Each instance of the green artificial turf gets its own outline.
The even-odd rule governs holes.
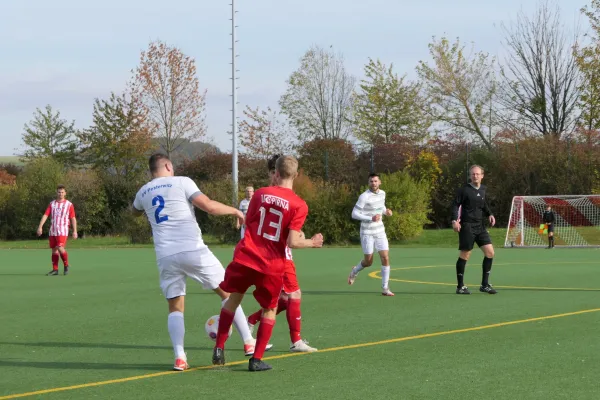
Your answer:
[[[478,292],[481,275],[481,252],[475,250],[465,274],[472,296],[456,296],[454,265],[458,252],[451,248],[392,248],[391,254],[393,298],[380,296],[380,280],[368,275],[379,270],[377,259],[373,269],[362,272],[353,286],[347,285],[347,273],[361,258],[360,247],[300,250],[294,253],[303,297],[303,334],[320,352],[287,357],[290,342],[284,313],[279,315],[272,339],[275,347],[268,355],[274,370],[262,373],[248,373],[240,339],[235,333],[227,343],[226,358],[232,364],[223,368],[196,369],[183,373],[168,373],[174,361],[167,328],[167,306],[158,286],[158,275],[152,248],[70,249],[71,274],[67,276],[44,276],[50,269],[50,250],[1,250],[0,279],[0,400],[24,393],[56,389],[30,398],[67,399],[165,399],[235,399],[239,398],[276,399],[436,399],[473,398],[558,399],[562,398],[597,399],[600,366],[600,342],[597,338],[600,327],[600,273],[597,250],[555,249],[497,249],[491,281],[500,292],[493,296]],[[188,281],[186,317],[186,349],[191,367],[210,367],[212,341],[204,334],[204,321],[219,312],[220,302],[217,296]],[[232,257],[232,248],[213,249],[225,267]],[[257,303],[249,295],[242,304],[247,314],[257,310]],[[109,382],[136,376],[132,381]],[[592,310],[571,316],[561,314]]]

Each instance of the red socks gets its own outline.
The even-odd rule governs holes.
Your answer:
[[[52,253],[52,258],[51,256],[52,262],[52,266],[53,270],[58,270],[58,266],[59,254],[55,253]]]
[[[257,335],[255,350],[253,357],[257,359],[262,359],[264,355],[266,347],[271,337],[274,325],[275,325],[275,319],[270,319],[262,318],[259,327]]]
[[[287,314],[286,314],[290,332],[291,343],[295,343],[301,339],[301,310],[300,306],[301,300],[299,299],[290,299],[288,305]]]
[[[67,251],[63,251],[65,252],[60,253],[59,252],[61,260],[62,258],[63,264],[64,266],[68,266],[68,255]],[[57,267],[58,269],[58,266]]]
[[[218,331],[216,341],[215,347],[218,348],[224,349],[224,345],[229,336],[229,331],[233,322],[234,318],[234,313],[229,311],[222,307],[219,319]]]

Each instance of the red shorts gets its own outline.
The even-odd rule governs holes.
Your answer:
[[[49,247],[53,249],[53,248],[60,247],[65,247],[66,245],[67,240],[68,236],[49,236]]]
[[[293,261],[287,260],[285,263],[285,268],[283,278],[283,291],[288,294],[298,291],[300,289],[297,277],[295,265]]]
[[[278,303],[279,296],[283,286],[283,279],[281,275],[267,275],[233,261],[228,266],[225,271],[224,281],[219,285],[221,289],[229,293],[240,293],[244,294],[250,286],[254,285],[255,289],[253,295],[262,308],[276,308]]]

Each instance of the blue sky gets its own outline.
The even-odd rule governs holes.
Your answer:
[[[230,1],[186,0],[131,0],[92,2],[77,0],[0,0],[0,155],[11,155],[20,147],[23,125],[30,120],[35,109],[50,104],[60,111],[63,118],[76,121],[77,128],[89,127],[94,98],[122,91],[139,59],[139,54],[151,40],[160,39],[178,47],[196,60],[201,88],[207,88],[207,113],[208,135],[221,149],[230,150],[230,89]],[[392,0],[350,1],[332,0],[237,0],[239,82],[238,98],[240,111],[245,105],[277,107],[278,99],[285,89],[285,82],[306,49],[313,44],[334,48],[344,54],[348,70],[359,78],[368,57],[379,58],[386,63],[394,63],[397,72],[414,78],[417,61],[428,59],[428,44],[433,36],[459,37],[466,42],[473,41],[477,49],[502,57],[500,23],[510,21],[520,9],[532,14],[537,0]],[[586,0],[555,0],[562,10],[565,25],[572,27],[578,22],[585,28],[587,23],[578,10],[586,4]]]

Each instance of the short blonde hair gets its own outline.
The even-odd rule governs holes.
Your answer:
[[[484,174],[484,168],[479,165],[475,164],[473,165],[469,168],[469,173],[471,173],[473,169],[478,168],[480,169],[482,174]]]
[[[250,190],[254,191],[254,187],[250,185],[245,188],[246,191]]]
[[[296,177],[298,170],[298,162],[295,157],[291,156],[282,156],[277,159],[276,164],[276,170],[279,174],[282,179],[292,179]]]

